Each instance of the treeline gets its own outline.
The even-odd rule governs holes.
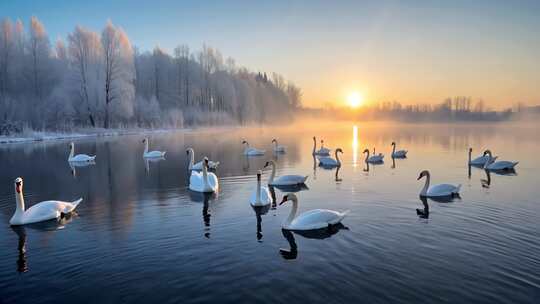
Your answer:
[[[501,111],[495,111],[486,106],[485,102],[482,100],[473,101],[471,97],[462,96],[458,96],[453,98],[448,98],[438,104],[423,104],[403,105],[397,101],[376,103],[371,105],[367,105],[362,107],[356,111],[335,109],[330,106],[326,107],[323,112],[336,114],[340,117],[350,119],[375,120],[384,120],[384,119],[410,122],[433,121],[445,122],[454,121],[501,121],[510,119],[513,113],[511,108]]]
[[[0,25],[0,124],[24,124],[36,129],[61,129],[75,127],[149,127],[166,126],[175,127],[197,124],[267,122],[284,117],[287,110],[301,106],[301,90],[278,74],[254,73],[243,67],[238,67],[232,58],[225,59],[217,49],[204,45],[200,51],[192,52],[187,45],[178,45],[171,54],[157,47],[150,51],[141,51],[132,45],[126,32],[109,21],[100,33],[77,25],[65,40],[60,39],[52,45],[43,24],[35,17],[31,17],[27,30],[20,20],[14,22],[5,18]]]

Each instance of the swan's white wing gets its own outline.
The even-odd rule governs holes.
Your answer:
[[[320,164],[327,166],[331,166],[338,165],[337,161],[334,159],[330,157],[320,157],[319,160]]]
[[[91,156],[84,154],[78,154],[68,160],[71,162],[85,162],[90,161],[95,159],[95,156]]]
[[[302,184],[306,182],[307,176],[295,175],[284,175],[277,178],[273,180],[273,185],[293,185]]]
[[[192,166],[193,171],[194,170],[202,170],[202,161],[200,161],[196,163]]]
[[[208,183],[213,190],[215,191],[219,188],[219,184],[217,176],[214,173],[208,172]]]
[[[165,154],[165,152],[159,151],[152,151],[145,153],[144,156],[147,157],[163,157]]]
[[[475,165],[483,165],[489,160],[489,156],[487,155],[483,156],[480,156],[472,160],[471,160],[470,164]]]
[[[308,230],[324,228],[331,224],[336,224],[340,222],[344,217],[346,213],[341,213],[336,211],[324,209],[316,209],[305,212],[301,214],[292,221],[288,228],[292,230]]]
[[[272,203],[272,200],[271,195],[267,187],[261,187],[261,192],[260,196],[261,196],[260,202],[257,202],[257,193],[256,188],[252,193],[250,199],[250,204],[254,206],[264,206]]]
[[[461,186],[456,186],[449,184],[437,184],[430,186],[427,191],[427,195],[430,196],[449,196],[456,193],[459,193],[460,187]]]
[[[56,201],[44,201],[34,205],[29,208],[24,212],[23,221],[24,224],[39,222],[48,220],[58,218],[65,209],[64,202]]]
[[[515,167],[518,163],[519,162],[501,161],[497,161],[493,163],[487,166],[489,167],[486,168],[493,170],[497,170],[510,169]]]
[[[196,171],[192,171],[191,173],[190,180],[189,189],[192,189],[190,190],[201,192],[203,187],[202,173]]]

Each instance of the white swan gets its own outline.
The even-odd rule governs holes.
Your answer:
[[[243,142],[242,140],[242,144],[246,145],[243,154],[247,156],[258,156],[263,155],[265,154],[265,150],[260,150],[255,148],[251,148],[248,142],[244,140]]]
[[[69,145],[70,151],[70,153],[68,157],[68,162],[90,162],[95,160],[96,156],[91,156],[84,154],[80,154],[74,155],[74,144],[72,141]]]
[[[391,156],[393,157],[391,158],[405,158],[408,151],[406,150],[400,150],[396,151],[396,144],[397,143],[393,142],[391,144],[393,148]]]
[[[166,153],[164,150],[164,152],[160,151],[148,151],[149,149],[149,142],[148,138],[146,138],[141,142],[145,143],[145,149],[143,155],[143,157],[147,158],[160,157],[164,157]]]
[[[217,192],[219,187],[219,184],[217,176],[214,173],[208,172],[208,158],[204,157],[204,164],[201,172],[195,171],[196,170],[191,171],[189,189],[193,191],[206,193]]]
[[[285,153],[286,151],[286,146],[279,145],[276,139],[273,139],[272,142],[274,145],[274,149],[273,147],[274,152],[279,153]]]
[[[418,180],[425,176],[426,180],[425,184],[420,193],[420,197],[444,197],[451,196],[459,194],[460,189],[461,187],[461,183],[456,186],[449,184],[438,184],[430,186],[430,174],[428,170],[424,170],[419,174]]]
[[[298,207],[298,199],[296,195],[292,193],[289,193],[284,196],[280,204],[281,205],[288,201],[292,201],[293,205],[289,215],[282,225],[282,228],[288,230],[312,230],[324,228],[340,223],[349,212],[349,211],[340,212],[324,209],[316,209],[305,212],[297,216],[296,215]]]
[[[473,149],[469,147],[469,151],[468,155],[469,159],[469,164],[473,166],[484,166],[486,162],[490,159],[489,155],[486,154],[488,153],[483,152],[485,153],[481,156],[477,157],[476,158],[472,160],[472,153]],[[498,157],[494,157],[495,160]]]
[[[384,155],[380,153],[377,155],[370,156],[370,154],[369,149],[365,149],[362,153],[366,153],[365,163],[379,163],[383,162]]]
[[[186,153],[190,159],[188,170],[202,170],[203,166],[203,161],[200,161],[196,163],[194,163],[194,151],[191,147],[186,150]],[[208,164],[208,168],[216,170],[220,163],[219,161],[215,162],[209,160]]]
[[[308,177],[309,176],[293,175],[283,175],[277,178],[275,178],[276,170],[276,165],[274,161],[270,160],[271,161],[267,161],[264,167],[265,168],[269,166],[272,166],[272,170],[268,183],[268,185],[273,186],[289,186],[300,185],[305,183]]]
[[[507,161],[495,161],[497,157],[492,157],[492,154],[490,150],[487,150],[483,153],[488,155],[489,159],[484,165],[484,169],[489,170],[510,170],[514,168],[519,162]]]
[[[312,154],[314,155],[325,156],[329,156],[329,154],[331,150],[322,146],[324,142],[325,141],[321,140],[321,147],[318,151],[316,148],[316,137],[313,137],[313,141],[314,141]]]
[[[343,152],[341,148],[337,148],[335,151],[335,159],[328,156],[326,157],[320,157],[319,159],[319,163],[321,166],[330,167],[339,167],[341,166],[341,162],[338,156],[338,151],[339,153],[343,153]]]
[[[19,177],[15,181],[15,186],[16,210],[9,222],[12,225],[21,225],[39,222],[59,218],[63,215],[68,214],[74,210],[82,200],[82,198],[72,202],[57,201],[51,200],[38,203],[25,210],[25,205],[23,193],[23,179]]]
[[[260,206],[266,206],[272,203],[272,198],[270,193],[267,187],[265,187],[261,186],[261,179],[262,171],[259,170],[257,174],[257,185],[256,189],[253,193],[250,198],[250,204],[255,207]]]

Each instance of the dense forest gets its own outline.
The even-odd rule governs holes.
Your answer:
[[[74,127],[90,128],[165,127],[179,127],[198,124],[268,122],[285,117],[288,109],[300,107],[302,94],[299,88],[276,73],[252,72],[245,68],[237,66],[233,58],[226,58],[216,49],[206,45],[194,52],[186,45],[179,45],[170,53],[158,47],[150,51],[142,51],[133,46],[126,32],[109,21],[99,33],[77,25],[65,39],[51,43],[44,26],[36,17],[32,17],[26,29],[22,21],[2,20],[0,26],[0,125],[26,126],[36,130],[69,130]]]

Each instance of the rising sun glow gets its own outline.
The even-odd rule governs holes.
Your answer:
[[[352,108],[357,108],[361,106],[363,104],[364,100],[363,96],[358,92],[351,92],[347,98],[348,105]]]

